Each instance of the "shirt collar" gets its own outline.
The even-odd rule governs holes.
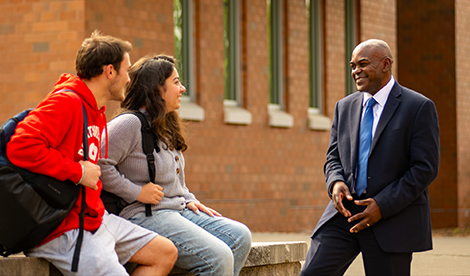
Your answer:
[[[393,76],[391,76],[391,78],[387,84],[383,87],[373,96],[369,93],[367,92],[363,92],[364,96],[363,97],[363,106],[365,106],[368,99],[372,97],[374,97],[374,98],[380,106],[384,107],[387,101],[389,95],[394,84],[395,84],[395,80]]]

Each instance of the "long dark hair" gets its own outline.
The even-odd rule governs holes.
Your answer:
[[[138,111],[141,106],[145,108],[150,117],[150,124],[154,132],[159,140],[166,144],[167,148],[174,148],[178,150],[185,151],[188,147],[185,141],[185,136],[183,122],[176,110],[167,113],[166,103],[160,95],[165,88],[165,82],[173,73],[175,66],[175,60],[172,56],[164,55],[149,55],[140,59],[130,68],[129,75],[131,80],[127,87],[125,98],[121,105],[121,109],[119,114],[127,110]]]

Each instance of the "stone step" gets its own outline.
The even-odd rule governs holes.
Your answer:
[[[242,276],[295,276],[300,273],[301,265],[301,261],[305,260],[308,247],[307,243],[302,240],[297,242],[253,242],[250,253],[240,274]],[[0,276],[60,276],[62,275],[54,266],[44,259],[31,257],[27,257],[22,254],[18,254],[5,258],[0,257]],[[181,269],[175,267],[172,271],[170,275],[175,276],[193,276],[193,273],[188,273]]]

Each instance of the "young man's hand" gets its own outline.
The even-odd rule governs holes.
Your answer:
[[[85,174],[81,183],[80,184],[90,188],[94,190],[97,190],[98,188],[97,184],[101,175],[101,170],[99,166],[89,161],[82,161],[84,160],[78,162],[84,166],[84,174]]]

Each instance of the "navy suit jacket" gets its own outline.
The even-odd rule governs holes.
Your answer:
[[[402,86],[395,82],[378,123],[375,135],[372,141],[368,164],[368,176],[367,197],[375,199],[381,211],[383,218],[371,227],[381,248],[386,252],[414,252],[432,249],[431,225],[428,192],[427,188],[437,176],[439,163],[439,131],[437,114],[434,103],[423,95]],[[358,145],[362,106],[363,93],[357,92],[340,100],[336,105],[331,131],[330,141],[324,170],[328,192],[331,198],[332,185],[336,181],[342,181],[351,189],[355,185],[358,154]],[[333,217],[337,212],[331,200],[311,236],[327,221]]]

